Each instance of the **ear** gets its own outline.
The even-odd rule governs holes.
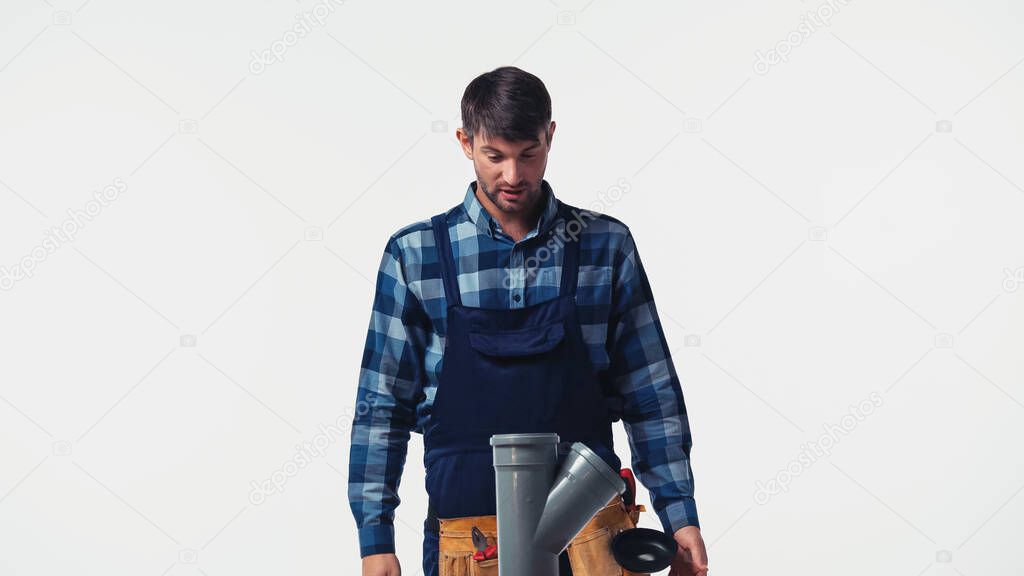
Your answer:
[[[553,137],[556,125],[555,121],[552,120],[550,124],[548,135],[548,146],[550,147]]]
[[[473,146],[468,136],[461,127],[456,129],[456,138],[459,142],[466,157],[471,160],[473,159]]]

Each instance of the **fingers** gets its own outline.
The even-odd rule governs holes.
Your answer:
[[[681,560],[679,554],[673,559],[668,576],[684,576],[680,568]]]

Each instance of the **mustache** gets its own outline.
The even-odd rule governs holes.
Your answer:
[[[518,186],[505,186],[501,185],[494,187],[500,191],[505,191],[520,192],[534,189],[528,184],[525,183]]]

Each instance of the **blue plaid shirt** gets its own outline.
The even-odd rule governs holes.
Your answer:
[[[394,513],[400,502],[398,491],[411,431],[421,434],[430,415],[441,369],[446,330],[446,305],[437,249],[428,218],[399,229],[387,242],[377,275],[376,290],[359,376],[356,414],[351,431],[348,495],[358,529],[361,556],[394,551]],[[589,356],[597,372],[606,372],[622,402],[615,414],[622,420],[631,448],[633,469],[641,483],[651,492],[653,508],[669,535],[685,525],[698,526],[690,461],[691,435],[682,391],[655,307],[652,292],[629,228],[618,220],[596,212],[575,210],[576,222],[570,221],[565,234],[576,232],[581,248],[576,301]],[[515,309],[558,297],[563,250],[550,250],[548,231],[562,220],[549,182],[541,180],[546,204],[536,228],[517,244],[475,198],[476,182],[470,183],[462,203],[449,217],[449,229],[463,304],[470,307]]]

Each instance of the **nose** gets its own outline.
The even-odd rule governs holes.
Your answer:
[[[512,159],[510,162],[510,167],[505,169],[505,179],[507,183],[507,187],[513,189],[520,188],[518,164],[518,160]]]

